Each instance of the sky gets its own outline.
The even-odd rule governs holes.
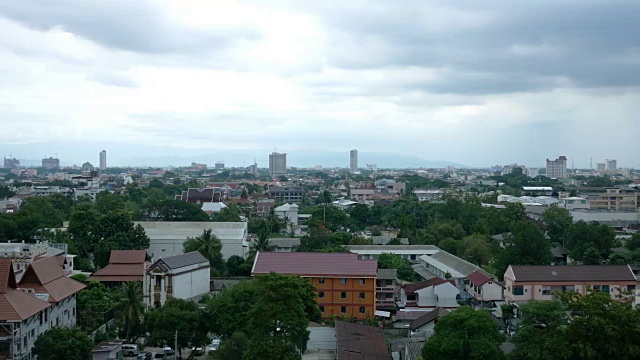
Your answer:
[[[577,168],[615,158],[621,167],[640,167],[640,36],[640,2],[611,0],[485,0],[324,1],[104,0],[0,1],[0,120],[0,155],[32,160],[56,154],[64,164],[98,161],[98,151],[106,149],[110,165],[137,165],[180,158],[232,162],[239,158],[265,165],[272,149],[298,155],[295,166],[311,166],[322,162],[321,156],[306,161],[304,154],[344,153],[344,167],[348,166],[349,149],[357,148],[362,156],[376,154],[420,161],[446,161],[473,166],[516,163],[534,167],[544,166],[545,159],[566,155]],[[333,155],[323,165],[342,165]]]

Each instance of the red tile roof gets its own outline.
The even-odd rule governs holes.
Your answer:
[[[146,250],[112,250],[110,254],[109,264],[143,264],[147,258],[147,254]]]
[[[361,277],[376,277],[377,273],[377,260],[359,260],[356,253],[327,253],[315,252],[311,253],[299,252],[284,253],[280,252],[261,252],[257,254],[252,271],[252,275],[274,273],[307,276],[338,276]]]
[[[416,283],[404,285],[402,288],[408,294],[414,293],[416,291],[425,288],[440,285],[449,282],[455,285],[455,283],[451,280],[446,280],[439,277],[434,277],[434,278],[424,281]]]
[[[50,257],[31,263],[20,281],[19,288],[31,288],[40,293],[45,293],[49,295],[49,302],[58,302],[70,296],[83,289],[85,285],[79,282],[65,276],[55,257]]]
[[[93,280],[104,282],[119,281],[142,281],[144,274],[144,263],[138,264],[123,264],[110,264],[92,274],[88,280],[92,281]]]
[[[19,321],[24,320],[34,315],[50,306],[47,302],[41,300],[33,296],[16,289],[17,287],[13,270],[11,259],[0,259],[0,320],[7,321]]]
[[[467,278],[469,281],[477,286],[481,286],[487,282],[491,280],[491,278],[483,273],[476,270],[472,273],[467,276]]]

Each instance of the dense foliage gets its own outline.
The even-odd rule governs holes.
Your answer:
[[[78,329],[61,327],[55,327],[37,337],[34,346],[34,353],[42,360],[84,360],[92,358],[92,351],[93,345],[90,337],[84,332]]]

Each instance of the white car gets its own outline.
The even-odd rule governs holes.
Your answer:
[[[217,351],[220,344],[220,340],[218,339],[214,339],[211,344],[207,347],[207,352],[209,353],[213,351]]]
[[[174,354],[174,350],[169,346],[168,345],[164,345],[162,349],[165,354],[168,355],[172,355]]]

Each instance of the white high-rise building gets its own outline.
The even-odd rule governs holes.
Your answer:
[[[567,160],[566,156],[560,156],[557,160],[552,160],[546,159],[546,169],[547,173],[546,176],[550,178],[557,178],[555,179],[567,178]]]
[[[286,175],[287,171],[286,158],[286,153],[278,153],[274,151],[273,153],[269,155],[269,172],[271,177],[275,177],[283,175]]]
[[[607,166],[607,170],[617,170],[617,161],[615,160],[611,160],[607,159],[606,162]]]
[[[353,173],[351,174],[358,172],[358,150],[356,149],[352,149],[350,152],[350,173]]]
[[[99,155],[99,169],[101,170],[105,170],[107,167],[107,161],[106,154],[106,150],[102,150]]]

